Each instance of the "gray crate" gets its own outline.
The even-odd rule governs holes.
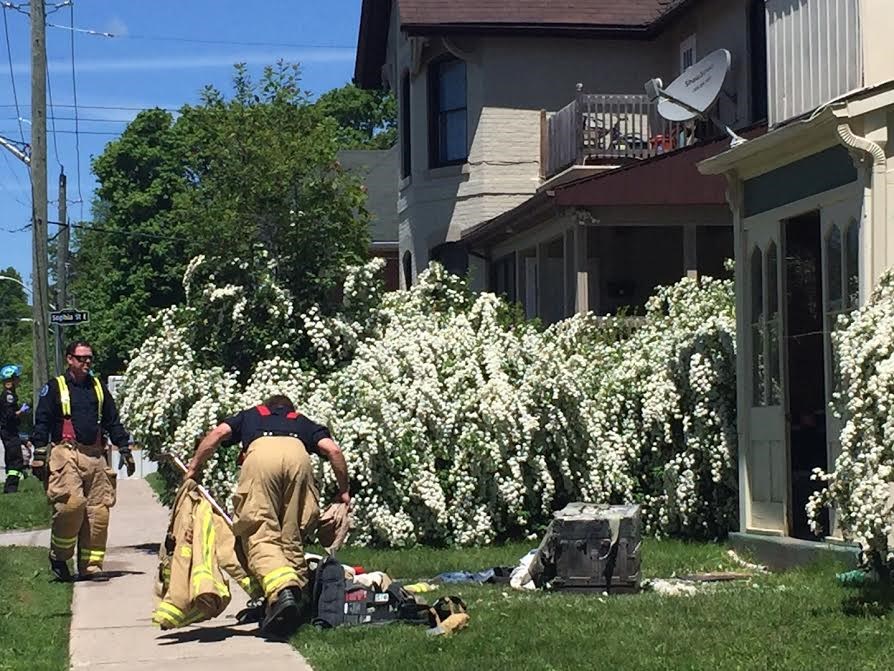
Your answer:
[[[580,591],[606,591],[612,593],[636,592],[640,589],[641,575],[640,557],[641,543],[641,518],[639,505],[612,506],[582,503],[572,503],[556,513],[547,536],[555,575],[551,582],[553,589]]]

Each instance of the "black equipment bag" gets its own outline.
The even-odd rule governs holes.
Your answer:
[[[339,626],[353,626],[365,624],[387,624],[398,621],[422,624],[429,624],[428,606],[419,603],[397,583],[393,583],[387,591],[379,591],[346,581],[342,564],[332,555],[321,562],[316,569],[313,581],[313,624],[319,628],[331,628]]]

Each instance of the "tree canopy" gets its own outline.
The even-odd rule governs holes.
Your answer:
[[[384,146],[393,141],[394,103],[385,94],[364,92],[350,85],[324,95],[315,102],[300,87],[299,66],[280,62],[254,80],[244,66],[236,66],[230,96],[209,86],[202,93],[199,104],[184,106],[177,116],[158,109],[144,111],[92,163],[98,182],[93,221],[76,231],[71,290],[80,308],[91,310],[91,322],[78,331],[95,345],[100,370],[106,374],[122,370],[130,352],[145,339],[144,317],[184,299],[182,278],[190,259],[200,254],[211,260],[203,265],[203,272],[216,265],[240,286],[253,287],[266,272],[293,295],[297,309],[331,300],[347,265],[362,261],[368,249],[368,236],[365,194],[356,178],[342,171],[335,158],[339,149]],[[217,354],[234,367],[251,352],[240,352],[240,338],[233,338],[230,355]]]

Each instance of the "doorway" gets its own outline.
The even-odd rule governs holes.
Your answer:
[[[791,485],[790,536],[808,540],[817,540],[808,525],[805,507],[810,496],[820,485],[810,479],[814,468],[827,469],[824,313],[822,263],[821,218],[819,210],[789,220],[784,223],[786,300],[786,324],[785,339],[789,396],[788,403]],[[828,532],[828,519],[823,519],[823,525]]]

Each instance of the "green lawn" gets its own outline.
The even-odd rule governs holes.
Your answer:
[[[63,671],[69,669],[69,631],[71,616],[71,584],[52,583],[46,560],[47,549],[12,547],[0,547],[0,658],[0,671]]]
[[[630,670],[680,669],[739,670],[844,668],[866,670],[889,669],[894,662],[894,618],[889,613],[892,602],[886,594],[869,595],[839,587],[833,576],[838,567],[830,564],[780,574],[755,576],[751,581],[714,585],[691,597],[663,597],[654,593],[612,597],[517,593],[505,586],[455,586],[423,596],[430,602],[442,594],[460,594],[467,603],[472,620],[468,629],[451,638],[429,639],[422,628],[400,625],[381,628],[356,628],[319,632],[304,627],[292,641],[317,671],[394,669],[410,670],[527,669],[533,670],[611,668]],[[493,565],[512,565],[528,548],[527,544],[507,547],[467,550],[374,551],[348,548],[340,556],[343,562],[386,571],[404,578],[429,577],[437,572],[457,569],[476,570]],[[733,569],[722,545],[645,541],[643,547],[644,574],[648,577],[666,577],[698,571]]]
[[[148,475],[144,478],[155,494],[157,498],[162,499],[165,485],[164,480],[160,473],[155,472]]]
[[[21,482],[18,493],[5,495],[0,494],[0,530],[43,528],[49,527],[51,514],[42,483],[33,477],[27,477]]]

